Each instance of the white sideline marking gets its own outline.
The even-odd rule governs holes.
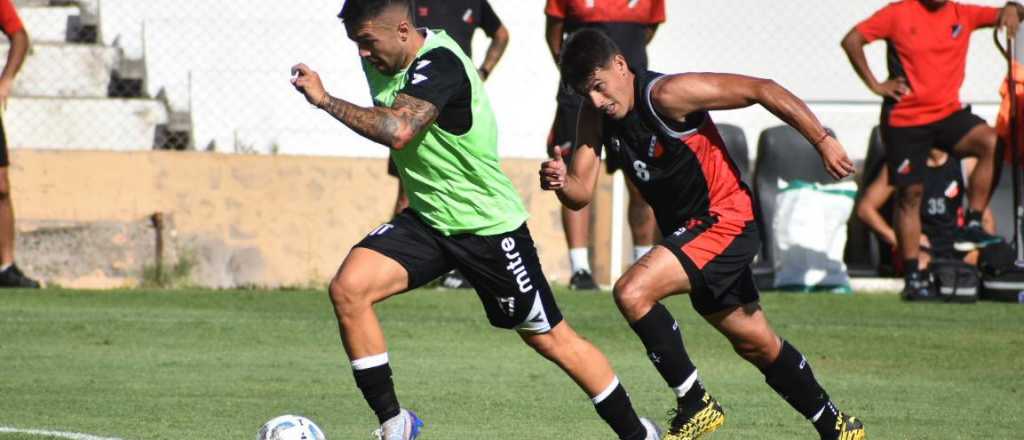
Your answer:
[[[33,429],[21,429],[5,426],[0,426],[0,433],[18,433],[63,438],[74,440],[124,440],[119,438],[101,437],[83,433],[53,431]]]

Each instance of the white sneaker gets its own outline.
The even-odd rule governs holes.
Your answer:
[[[640,419],[641,423],[647,430],[647,435],[644,440],[660,440],[662,435],[662,431],[654,422],[647,418],[641,417]]]
[[[399,414],[386,421],[376,430],[372,434],[374,439],[381,440],[412,440],[417,439],[424,424],[414,412],[402,408]]]

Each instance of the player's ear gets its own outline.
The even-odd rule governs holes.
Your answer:
[[[411,24],[408,20],[401,20],[398,24],[397,29],[400,41],[404,42],[408,41],[411,32],[415,31],[414,27]]]
[[[611,63],[614,70],[617,74],[624,75],[628,70],[628,64],[622,54],[615,54],[612,59]]]

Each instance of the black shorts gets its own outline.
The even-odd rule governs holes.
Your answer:
[[[446,236],[425,223],[410,209],[406,209],[391,220],[375,229],[356,245],[378,252],[396,261],[407,270],[409,278],[409,290],[419,287],[454,269],[458,269],[474,287],[492,325],[531,334],[546,333],[563,319],[541,267],[531,235],[525,223],[515,230],[506,233],[489,236],[466,234]]]
[[[548,139],[549,152],[556,145],[562,148],[563,160],[570,164],[576,140],[576,125],[582,105],[582,98],[563,85],[559,86],[556,113]],[[603,148],[605,156],[604,161],[607,173],[611,174],[622,168],[620,155],[609,148]]]
[[[0,167],[9,167],[9,158],[7,141],[6,130],[3,123],[2,112],[0,112]]]
[[[681,263],[691,284],[690,300],[695,310],[702,315],[708,315],[734,307],[759,301],[759,295],[750,266],[761,246],[758,228],[755,221],[743,222],[721,221],[712,216],[690,219],[687,225],[664,238],[660,244],[673,252]]]
[[[900,187],[923,183],[929,149],[938,148],[952,154],[953,149],[972,129],[981,124],[985,124],[984,120],[971,112],[969,106],[941,120],[926,125],[905,127],[893,127],[888,125],[887,115],[884,111],[880,131],[885,148],[885,156],[891,182],[895,186]]]

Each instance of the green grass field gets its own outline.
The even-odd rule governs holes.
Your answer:
[[[79,432],[126,439],[251,439],[262,422],[283,413],[301,413],[315,420],[333,440],[368,438],[375,421],[354,385],[325,292],[123,290],[103,293],[46,290],[0,292],[0,427]],[[974,305],[904,304],[893,295],[822,295],[768,294],[763,302],[774,327],[805,353],[839,407],[864,419],[870,439],[1020,439],[1024,423],[1024,305],[983,303]],[[424,440],[515,439],[613,439],[611,432],[601,423],[588,399],[561,372],[528,349],[513,333],[490,328],[472,292],[422,290],[394,298],[378,307],[389,341],[398,392],[403,405],[416,409],[427,423]],[[757,370],[736,356],[728,344],[693,312],[685,296],[667,302],[683,328],[687,346],[707,386],[728,411],[726,424],[712,439],[816,439],[812,428],[771,391]],[[662,421],[674,399],[646,358],[638,340],[618,314],[608,294],[581,294],[559,291],[558,299],[570,323],[608,354],[641,413]],[[24,434],[0,433],[0,440],[46,438]]]

